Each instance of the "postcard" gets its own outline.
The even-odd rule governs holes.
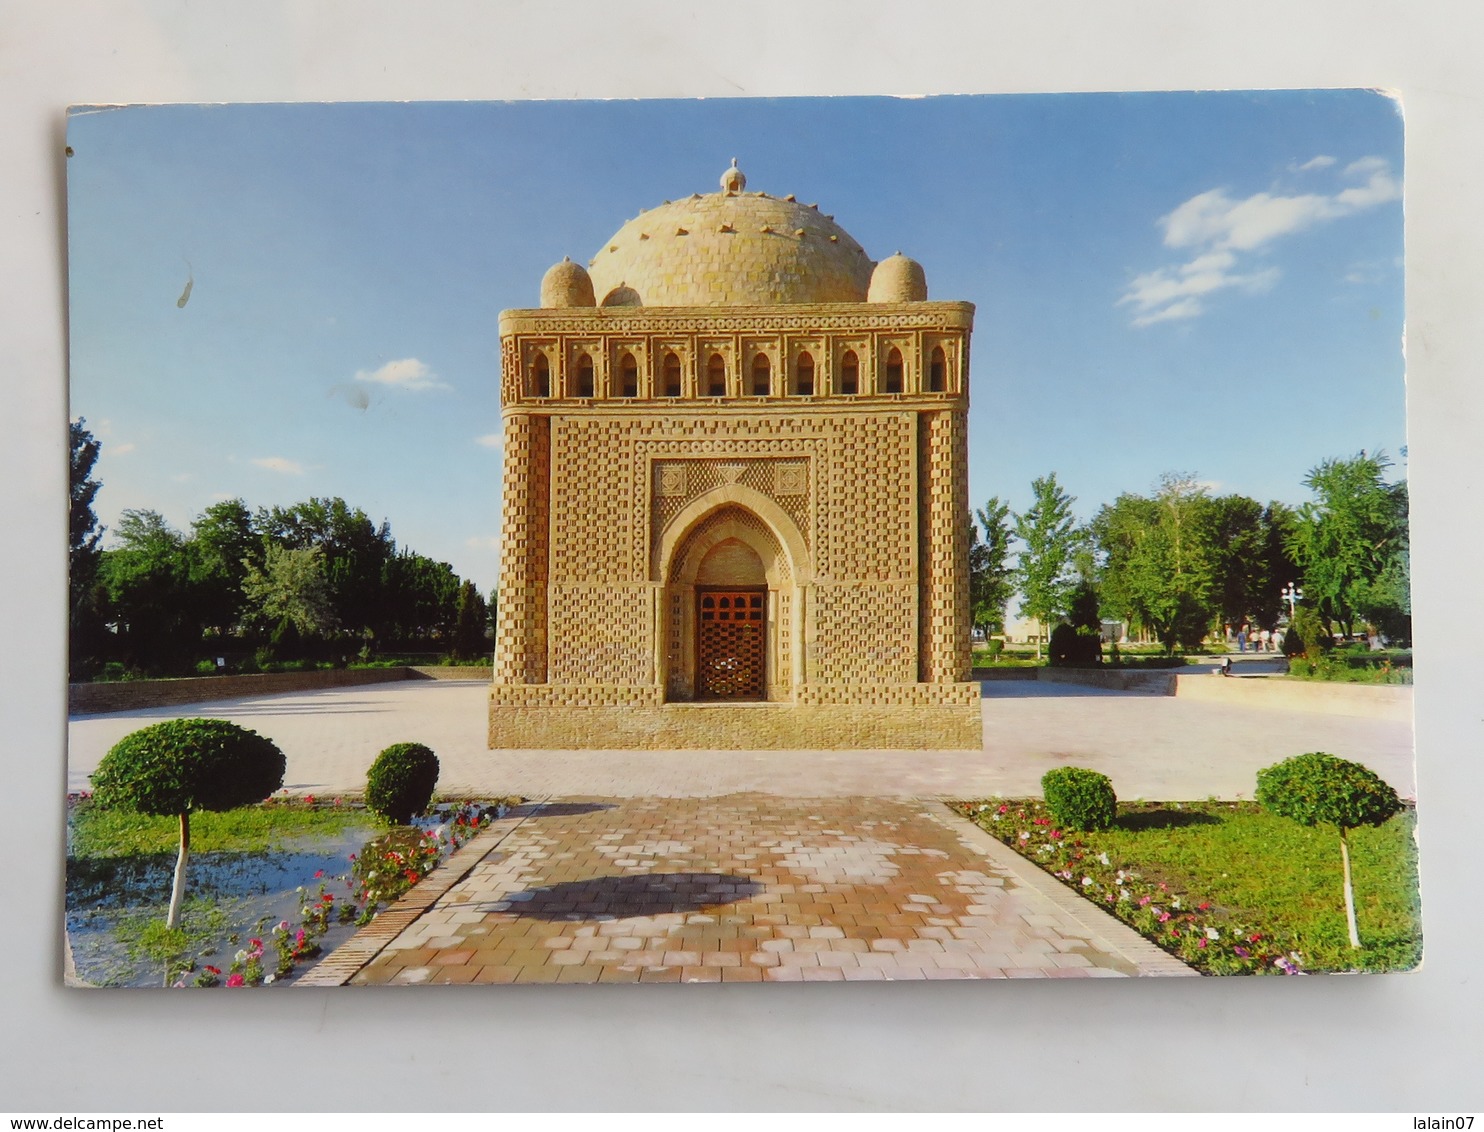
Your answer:
[[[583,102],[86,106],[71,110],[67,132],[71,427],[67,978],[72,985],[275,991],[306,986],[1173,977],[1410,970],[1422,960],[1417,874],[1403,316],[1401,105],[1377,90]]]

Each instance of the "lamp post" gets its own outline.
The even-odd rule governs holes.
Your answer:
[[[1292,625],[1296,603],[1303,598],[1303,591],[1290,581],[1281,592],[1289,607],[1289,624]]]

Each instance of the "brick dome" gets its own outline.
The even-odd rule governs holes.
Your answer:
[[[867,301],[875,303],[918,302],[927,300],[927,287],[924,269],[918,262],[898,252],[878,263],[869,282]]]
[[[746,179],[734,164],[722,177],[722,191],[665,203],[630,220],[598,251],[589,268],[598,304],[656,307],[838,303],[865,302],[874,263],[854,239],[814,205],[744,190]]]
[[[542,307],[592,307],[596,305],[593,284],[588,272],[581,266],[567,258],[548,270],[542,280],[540,291],[540,302]]]

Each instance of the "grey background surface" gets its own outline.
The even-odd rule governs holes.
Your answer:
[[[610,1108],[1119,1110],[1138,1109],[1471,1109],[1481,1103],[1477,806],[1480,788],[1479,413],[1481,191],[1480,15],[1464,3],[1274,2],[1195,6],[1182,1],[929,5],[908,17],[892,3],[697,6],[652,4],[138,4],[110,7],[62,1],[0,6],[3,298],[0,310],[0,776],[5,914],[0,936],[0,1110],[86,1111]],[[65,476],[63,113],[68,103],[833,94],[1375,85],[1400,91],[1407,114],[1409,441],[1414,520],[1419,785],[1427,957],[1424,970],[1407,976],[1075,985],[983,984],[552,988],[224,996],[64,992],[58,985],[64,713]]]

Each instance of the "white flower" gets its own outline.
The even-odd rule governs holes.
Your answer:
[[[276,974],[270,973],[264,977],[264,985],[271,984],[276,980]]]
[[[236,953],[235,958],[236,962],[241,963],[245,962],[247,958],[247,953],[245,949],[244,950],[240,950]]]
[[[1102,864],[1106,866],[1110,866],[1110,860],[1106,851],[1100,854],[1099,859]]]
[[[1022,831],[1019,836],[1020,841],[1028,841],[1030,838],[1030,833],[1027,831]]]
[[[1082,880],[1082,885],[1085,887],[1089,887],[1094,883],[1093,879],[1089,876],[1084,876]]]
[[[1215,940],[1219,938],[1219,930],[1207,926],[1205,933],[1208,939]]]

